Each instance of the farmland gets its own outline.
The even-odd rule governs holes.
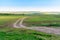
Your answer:
[[[1,15],[3,16],[0,16],[0,40],[60,40],[60,36],[58,35],[45,33],[43,32],[31,30],[22,28],[13,28],[12,24],[18,19],[20,18],[27,17],[22,15],[22,16],[17,15],[19,16],[13,15],[15,16],[9,15],[10,16],[5,15]],[[33,22],[34,21],[35,23],[36,20],[32,20],[31,17],[28,22]],[[36,17],[35,15],[36,19],[39,19],[41,17]],[[37,20],[37,21],[41,21],[39,20]],[[34,18],[33,16],[32,18]],[[29,17],[30,17],[30,16],[29,15]],[[53,18],[52,17],[52,19],[53,19]],[[60,20],[60,19],[59,18],[59,20]]]

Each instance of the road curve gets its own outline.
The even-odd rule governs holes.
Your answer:
[[[14,28],[24,28],[25,26],[23,24],[24,19],[28,17],[23,17],[25,18],[21,18],[16,21],[13,25]]]
[[[14,29],[15,28],[24,28],[34,30],[43,32],[55,34],[59,34],[60,36],[60,28],[56,28],[50,27],[27,27],[23,25],[23,23],[24,19],[28,18],[26,17],[23,18],[19,19],[13,24]]]

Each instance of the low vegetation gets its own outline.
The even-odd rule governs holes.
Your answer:
[[[32,16],[24,20],[25,25],[24,23],[24,25],[29,26],[50,26],[51,28],[51,26],[55,27],[57,27],[55,26],[60,27],[60,15],[43,15],[41,16]]]
[[[1,29],[0,30],[0,40],[60,40],[60,36],[59,35],[49,34],[45,33],[32,30],[31,30],[20,28],[16,29],[18,28],[3,28]]]
[[[60,36],[59,35],[54,35],[54,34],[47,34],[47,33],[39,32],[40,31],[28,30],[28,29],[23,29],[23,28],[13,28],[13,26],[10,26],[10,24],[14,23],[18,18],[22,18],[23,16],[7,16],[5,15],[5,16],[0,16],[0,40],[60,40]],[[28,21],[28,22],[33,22],[32,18],[31,21]],[[1,26],[1,25],[4,25],[4,26]],[[34,20],[35,21],[37,20],[38,21],[37,19],[36,20]],[[33,17],[34,18],[34,17]],[[39,17],[40,18],[40,17]],[[29,19],[30,20],[30,19]],[[8,26],[9,25],[9,26]]]
[[[22,17],[24,16],[0,16],[0,25],[1,25],[5,24],[9,22],[13,22]]]

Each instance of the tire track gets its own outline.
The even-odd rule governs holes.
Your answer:
[[[57,34],[60,35],[60,28],[56,28],[50,27],[27,27],[23,25],[23,21],[28,17],[23,17],[25,18],[18,19],[13,25],[14,28],[24,28],[34,30],[44,32],[53,34]]]

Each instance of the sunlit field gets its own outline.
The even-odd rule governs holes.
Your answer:
[[[8,22],[14,21],[19,18],[23,16],[0,16],[0,25],[6,24]]]
[[[24,22],[26,26],[45,26],[56,27],[60,27],[60,15],[41,15],[39,16],[32,16],[24,20]]]
[[[42,32],[31,30],[26,29],[22,28],[12,28],[14,27],[9,25],[12,24],[17,20],[20,18],[27,17],[25,16],[0,16],[0,40],[60,40],[60,36],[54,34],[50,34]],[[42,21],[42,17],[38,16],[38,17],[31,17],[30,19],[26,19],[28,20],[26,21],[30,23],[31,22],[43,21],[44,19]],[[59,17],[58,19],[60,20]],[[45,19],[48,20],[50,19]],[[31,19],[33,18],[33,20]],[[43,16],[43,18],[44,18],[44,17]],[[52,19],[53,21],[53,18]],[[37,24],[38,24],[38,23],[37,22]]]
[[[18,28],[2,28],[4,29],[0,29],[0,40],[60,40],[60,36],[59,35],[49,34],[42,32],[41,32],[30,30],[20,28],[16,29]]]

